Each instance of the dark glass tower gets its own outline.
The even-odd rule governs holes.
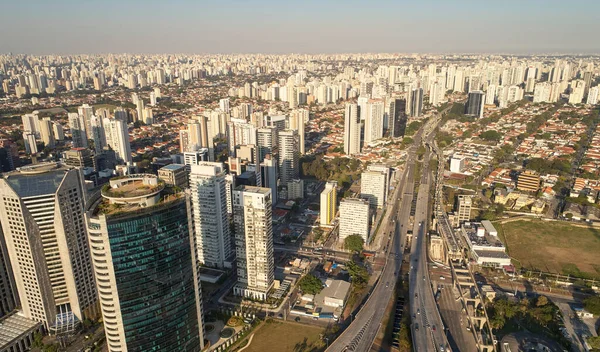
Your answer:
[[[203,330],[200,293],[195,253],[190,228],[190,215],[189,198],[186,194],[165,189],[164,184],[152,175],[133,175],[114,180],[102,190],[102,196],[88,213],[91,250],[104,321],[109,351],[199,351],[203,346]]]

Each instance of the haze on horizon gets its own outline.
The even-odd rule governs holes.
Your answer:
[[[501,53],[529,54],[544,53],[600,53],[598,14],[600,10],[600,1],[510,0],[493,2],[464,0],[456,1],[430,0],[422,2],[397,0],[350,1],[308,0],[302,2],[265,0],[253,1],[230,0],[218,1],[192,1],[184,0],[162,1],[120,1],[114,0],[81,2],[73,0],[41,1],[10,1],[0,6],[0,53],[56,54],[137,53],[338,53],[342,52]]]

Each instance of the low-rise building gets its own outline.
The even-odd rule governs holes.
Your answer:
[[[517,188],[520,190],[528,192],[537,192],[539,188],[540,182],[540,175],[530,170],[527,170],[518,175]]]
[[[32,346],[34,339],[34,334],[42,332],[42,324],[27,318],[22,315],[18,310],[0,319],[0,351],[7,352],[24,352],[29,351]]]
[[[188,170],[185,165],[179,164],[170,164],[163,167],[158,170],[158,178],[163,181],[168,185],[177,187],[182,188],[186,188],[188,185]]]
[[[460,231],[469,247],[472,257],[478,264],[483,266],[500,267],[509,266],[511,263],[510,257],[506,253],[506,249],[504,245],[497,236],[497,232],[490,222],[485,225],[481,223],[477,223],[467,222],[462,225]]]

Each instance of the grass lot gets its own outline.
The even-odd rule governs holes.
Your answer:
[[[495,224],[501,239],[505,244],[509,255],[514,259],[513,263],[519,267],[531,268],[543,271],[575,276],[585,278],[600,278],[600,235],[600,229],[572,224],[565,222],[550,222],[538,220],[520,220],[501,224]]]
[[[286,323],[274,320],[273,322],[263,324],[254,334],[252,342],[243,352],[280,352],[306,352],[321,351],[325,349],[324,341],[320,340],[320,334],[323,333],[324,329],[317,327],[294,323]]]

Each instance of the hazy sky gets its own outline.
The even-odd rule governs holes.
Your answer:
[[[0,53],[62,54],[83,53],[262,53],[409,52],[443,53],[450,52],[499,52],[518,53],[569,52],[600,53],[600,0],[518,0],[427,0],[379,0],[364,1],[344,0],[259,0],[232,1],[184,0],[0,0]]]

